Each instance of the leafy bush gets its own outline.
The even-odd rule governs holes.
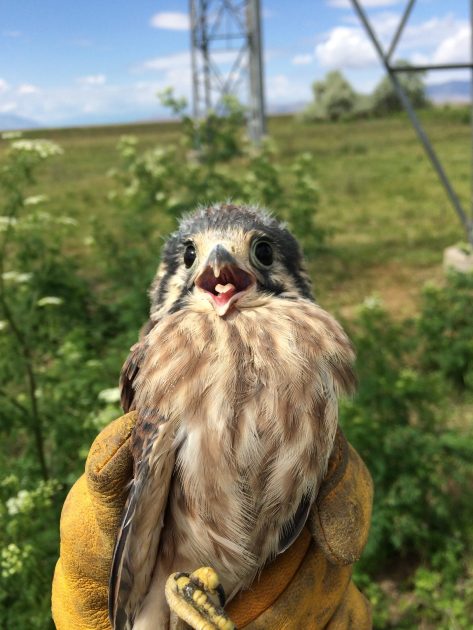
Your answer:
[[[116,364],[109,373],[100,358],[109,329],[109,310],[92,286],[81,276],[76,258],[66,252],[75,234],[76,222],[69,216],[53,216],[45,210],[48,200],[42,195],[26,196],[27,188],[34,183],[36,171],[44,160],[60,155],[59,147],[45,141],[14,140],[0,174],[3,208],[0,226],[0,380],[1,413],[0,468],[5,476],[0,479],[0,551],[2,574],[0,593],[0,626],[12,628],[46,628],[49,620],[49,592],[53,565],[57,552],[57,522],[66,487],[80,474],[87,448],[98,428],[86,422],[92,410],[98,411],[105,405],[97,401],[104,384],[116,381]]]
[[[334,121],[357,118],[366,118],[376,116],[384,116],[404,110],[402,104],[389,76],[384,76],[371,94],[358,94],[340,71],[333,71],[326,74],[325,79],[315,82],[312,87],[315,100],[303,111],[303,118],[310,121],[325,120]],[[396,74],[397,78],[414,107],[419,108],[426,107],[430,104],[427,98],[423,78],[423,73],[406,71]],[[396,66],[408,68],[409,64],[404,61],[399,61]],[[466,112],[462,112],[462,121]]]
[[[27,490],[16,475],[8,474],[0,481],[0,623],[2,628],[51,628],[50,613],[49,584],[52,576],[52,569],[57,553],[57,511],[54,504],[60,496],[62,500],[64,496],[55,480],[37,481]]]
[[[432,285],[426,287],[423,293],[422,311],[419,323],[419,329],[424,338],[424,344],[422,350],[422,362],[425,368],[438,371],[454,385],[459,388],[473,390],[473,273],[460,273],[452,271],[445,286],[439,287]]]
[[[403,111],[403,106],[391,81],[388,76],[384,76],[375,88],[372,97],[372,110],[375,115],[384,115],[399,111]],[[408,71],[404,71],[396,75],[398,80],[414,107],[419,108],[426,107],[429,103],[425,91],[425,87],[423,79],[424,74],[419,72]],[[404,61],[400,61],[395,65],[398,67],[408,68],[409,64]]]
[[[182,144],[188,148],[198,149],[200,161],[210,164],[229,160],[241,154],[241,147],[244,135],[243,130],[246,120],[246,114],[245,109],[234,95],[229,94],[224,95],[221,101],[219,113],[212,111],[206,116],[200,119],[196,119],[186,114],[188,105],[185,98],[176,98],[172,88],[167,88],[158,94],[161,104],[170,109],[173,114],[180,117],[183,130]]]
[[[441,372],[424,369],[421,349],[426,346],[422,330],[413,320],[395,322],[375,299],[370,299],[363,306],[357,319],[350,326],[358,357],[359,390],[355,399],[344,403],[341,410],[342,422],[348,438],[365,460],[373,477],[375,489],[374,511],[369,542],[357,569],[362,584],[366,585],[376,607],[376,628],[411,628],[417,626],[413,619],[428,618],[447,629],[444,604],[447,598],[458,609],[456,619],[459,624],[471,607],[460,608],[454,602],[464,586],[463,580],[468,571],[465,559],[472,531],[473,513],[473,447],[471,429],[450,428],[448,424],[448,409],[445,384]],[[420,563],[422,567],[413,575],[408,597],[404,596],[392,578],[397,573],[409,577]],[[391,586],[387,594],[378,586],[373,585],[367,576],[385,576]],[[437,604],[429,603],[425,588],[428,575],[433,582]],[[393,599],[396,603],[392,611],[387,610]],[[441,311],[434,314],[440,320]],[[450,575],[445,569],[450,564]]]
[[[472,494],[469,490],[472,470],[469,464],[473,459],[473,446],[458,429],[449,429],[446,422],[445,391],[439,373],[424,371],[416,358],[417,351],[423,344],[423,339],[417,335],[414,323],[409,321],[397,323],[374,301],[364,306],[352,332],[358,355],[359,390],[355,399],[343,405],[343,422],[350,440],[363,456],[374,478],[376,490],[375,510],[369,546],[363,558],[364,566],[378,566],[395,554],[407,557],[415,554],[419,559],[428,560],[433,552],[444,548],[448,540],[460,530],[464,531],[473,517]],[[452,521],[451,514],[455,513],[460,516]],[[460,517],[467,520],[460,523]]]
[[[314,103],[309,106],[305,113],[305,117],[311,119],[325,119],[334,121],[348,117],[355,111],[357,103],[358,96],[350,84],[340,71],[332,71],[327,74],[324,80],[318,81],[313,84],[312,88],[314,96]]]

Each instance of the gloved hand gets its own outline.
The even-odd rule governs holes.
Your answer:
[[[338,432],[328,470],[306,528],[294,544],[263,571],[260,580],[229,603],[226,610],[239,629],[256,630],[322,629],[341,630],[352,628],[367,630],[371,627],[369,605],[351,581],[351,564],[358,559],[367,540],[371,514],[372,484],[370,475],[360,458]],[[135,421],[135,413],[131,412],[112,423],[99,434],[92,446],[87,460],[85,473],[72,488],[65,502],[61,517],[61,549],[53,581],[52,602],[53,617],[58,630],[110,630],[107,605],[109,572],[115,539],[127,493],[126,487],[132,473],[132,462],[129,447],[129,437]]]
[[[70,490],[62,510],[60,525],[61,544],[60,555],[54,574],[52,594],[52,614],[58,630],[111,630],[108,615],[108,583],[115,540],[127,494],[126,486],[132,475],[132,459],[129,447],[129,438],[135,422],[135,413],[132,412],[114,421],[101,432],[92,445],[86,463],[85,472]]]

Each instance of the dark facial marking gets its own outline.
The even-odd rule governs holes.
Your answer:
[[[174,302],[169,310],[169,313],[172,314],[177,312],[181,310],[185,302],[186,297],[188,296],[190,292],[190,288],[185,284],[182,288],[180,293],[176,301]]]
[[[166,242],[163,253],[163,261],[165,268],[165,273],[158,286],[157,293],[152,298],[152,303],[154,307],[161,305],[164,301],[168,290],[168,285],[171,278],[177,271],[179,264],[177,253],[178,239],[176,235],[172,235]]]

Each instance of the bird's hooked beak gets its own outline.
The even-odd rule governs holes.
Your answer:
[[[256,282],[255,277],[239,265],[237,261],[227,249],[218,243],[210,253],[203,267],[203,271],[196,278],[195,285],[210,302],[219,316],[224,316],[229,310]]]

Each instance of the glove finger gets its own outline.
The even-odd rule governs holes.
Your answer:
[[[130,436],[136,420],[136,412],[130,412],[108,425],[98,436],[92,445],[87,459],[85,472],[89,491],[97,507],[104,510],[117,509],[121,512],[126,497],[126,487],[131,478],[133,470],[133,463],[130,448]]]
[[[358,560],[367,541],[370,525],[373,494],[373,483],[369,472],[358,454],[348,443],[339,429],[325,480],[322,484],[308,523],[312,534],[329,561],[337,565],[351,564]]]

